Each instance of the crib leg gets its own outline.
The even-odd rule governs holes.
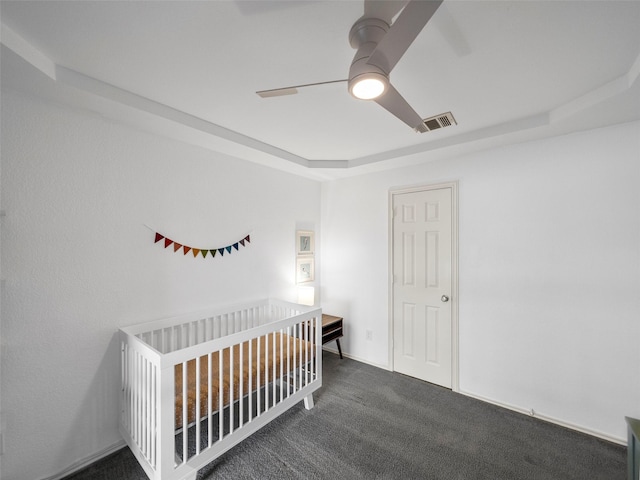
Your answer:
[[[304,397],[304,405],[307,410],[311,410],[314,406],[313,394],[309,394],[308,396]]]

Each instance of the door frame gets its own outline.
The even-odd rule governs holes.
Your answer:
[[[388,333],[389,343],[388,347],[389,357],[388,362],[391,371],[394,371],[394,335],[393,314],[394,310],[393,275],[394,270],[393,257],[394,245],[393,241],[394,213],[393,207],[395,195],[450,188],[452,193],[451,212],[452,219],[451,252],[451,341],[451,353],[452,357],[451,368],[451,390],[459,393],[459,332],[458,303],[458,181],[444,183],[403,187],[394,187],[389,190],[388,212],[389,218],[389,240],[388,265],[389,269],[388,294],[389,298],[388,327]]]

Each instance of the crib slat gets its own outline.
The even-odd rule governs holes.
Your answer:
[[[201,385],[200,378],[201,371],[200,364],[200,358],[196,358],[195,362],[196,364],[196,402],[196,412],[195,416],[196,426],[196,455],[200,454],[200,445],[201,427],[200,423],[201,419],[200,402]]]
[[[208,418],[208,428],[207,432],[208,442],[208,447],[211,447],[212,443],[212,426],[213,415],[212,406],[212,387],[213,383],[212,381],[213,377],[212,366],[212,354],[211,352],[207,354],[208,368],[208,406],[207,410]]]
[[[151,464],[155,467],[156,463],[156,451],[157,429],[156,423],[157,401],[157,385],[156,381],[157,369],[155,365],[152,365],[151,376],[151,402],[150,429],[152,430],[151,435],[151,451],[150,460]]]
[[[249,396],[249,421],[253,420],[253,400],[252,396],[253,388],[253,367],[254,369],[253,360],[253,341],[249,340],[249,353],[248,351],[249,358],[249,369],[250,369],[248,390]]]
[[[256,369],[257,367],[256,380],[256,390],[257,394],[256,411],[256,417],[259,417],[261,412],[261,364],[262,360],[261,353],[261,345],[260,338],[258,338],[257,345],[257,353],[256,357],[257,361]]]
[[[128,394],[129,412],[129,428],[133,439],[135,439],[135,401],[133,391],[133,387],[135,383],[136,368],[135,361],[135,355],[133,350],[129,350],[129,362],[131,370],[129,378]]]
[[[150,387],[150,364],[147,359],[144,360],[145,366],[144,370],[145,372],[144,390],[145,404],[144,426],[145,432],[145,446],[144,450],[147,458],[150,458],[150,449],[151,439],[150,437],[151,431],[149,427],[150,425],[149,421],[150,417],[150,404],[151,400],[150,395],[151,394]]]
[[[297,392],[297,380],[298,376],[297,371],[297,361],[296,348],[295,348],[297,340],[297,336],[294,336],[294,349],[292,357],[293,357],[293,366],[292,370],[290,370],[293,377],[293,393]],[[299,336],[299,325],[295,325],[294,327],[294,331],[298,333]]]
[[[134,392],[138,392],[135,396],[135,434],[134,438],[139,445],[140,437],[141,419],[140,413],[141,407],[140,396],[139,394],[140,390],[139,385],[141,373],[141,362],[140,355],[136,351],[136,370],[135,387]]]
[[[244,373],[245,375],[244,366],[244,343],[241,343],[239,349],[239,373],[238,371],[240,381],[239,384],[239,390],[238,394],[239,404],[239,427],[241,428],[244,423],[244,410],[243,406],[244,392]]]
[[[187,363],[186,361],[182,363],[182,464],[186,463],[187,459],[187,454],[188,428],[188,407],[187,386],[188,380]]]
[[[284,377],[284,361],[283,363],[284,347],[283,343],[284,333],[282,328],[280,331],[280,373],[280,401],[284,400],[283,399]]]
[[[224,367],[223,358],[223,352],[222,348],[219,352],[219,396],[218,405],[219,427],[219,440],[222,441],[224,433],[223,410],[223,384],[223,371]]]
[[[273,342],[272,340],[272,367],[273,371],[272,372],[272,406],[275,406],[276,402],[276,362],[276,335],[274,332],[272,335]]]
[[[233,433],[234,429],[234,382],[234,350],[231,346],[229,349],[229,371],[230,369],[229,378],[230,379],[229,386],[229,424],[229,434]]]
[[[265,334],[264,339],[265,346],[264,351],[264,385],[265,389],[264,396],[264,410],[266,413],[269,409],[269,394],[268,390],[269,380],[269,363],[268,359],[269,347],[269,336]]]
[[[307,334],[305,337],[306,341],[304,345],[305,347],[305,363],[306,367],[305,371],[306,373],[305,378],[306,376],[306,381],[305,385],[309,385],[309,377],[310,373],[309,362],[309,344],[311,340],[311,330],[309,321],[305,321],[306,331],[307,329]]]
[[[288,374],[287,383],[287,398],[289,397],[291,393],[291,389],[289,385],[291,373],[291,351],[290,353],[291,347],[290,349],[291,341],[291,328],[287,326],[287,346],[286,344],[287,352],[287,376]]]
[[[299,323],[300,336],[298,338],[298,344],[299,366],[299,389],[303,389],[303,354],[302,356],[303,350],[303,345],[304,327],[302,323]]]
[[[142,364],[141,375],[141,444],[141,448],[144,455],[147,456],[147,434],[146,436],[147,427],[146,429],[147,424],[146,420],[147,410],[146,408],[147,404],[147,364],[146,360],[143,356],[141,359]]]

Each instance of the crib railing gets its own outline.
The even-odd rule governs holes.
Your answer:
[[[147,474],[153,480],[167,480],[193,478],[199,469],[302,399],[308,409],[313,406],[312,394],[321,384],[321,310],[306,310],[298,305],[271,300],[244,306],[238,309],[181,317],[121,329],[122,349],[122,406],[121,431]],[[181,414],[176,415],[176,368],[182,373]],[[195,368],[195,387],[189,388],[187,382],[189,368]],[[245,358],[257,358],[257,364],[246,366]],[[213,363],[217,365],[217,379],[213,378]],[[189,415],[190,406],[195,414]],[[213,386],[217,381],[217,393]]]

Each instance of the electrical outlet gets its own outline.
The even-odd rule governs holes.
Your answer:
[[[373,339],[373,332],[370,330],[366,330],[366,340],[368,341],[372,341]]]

